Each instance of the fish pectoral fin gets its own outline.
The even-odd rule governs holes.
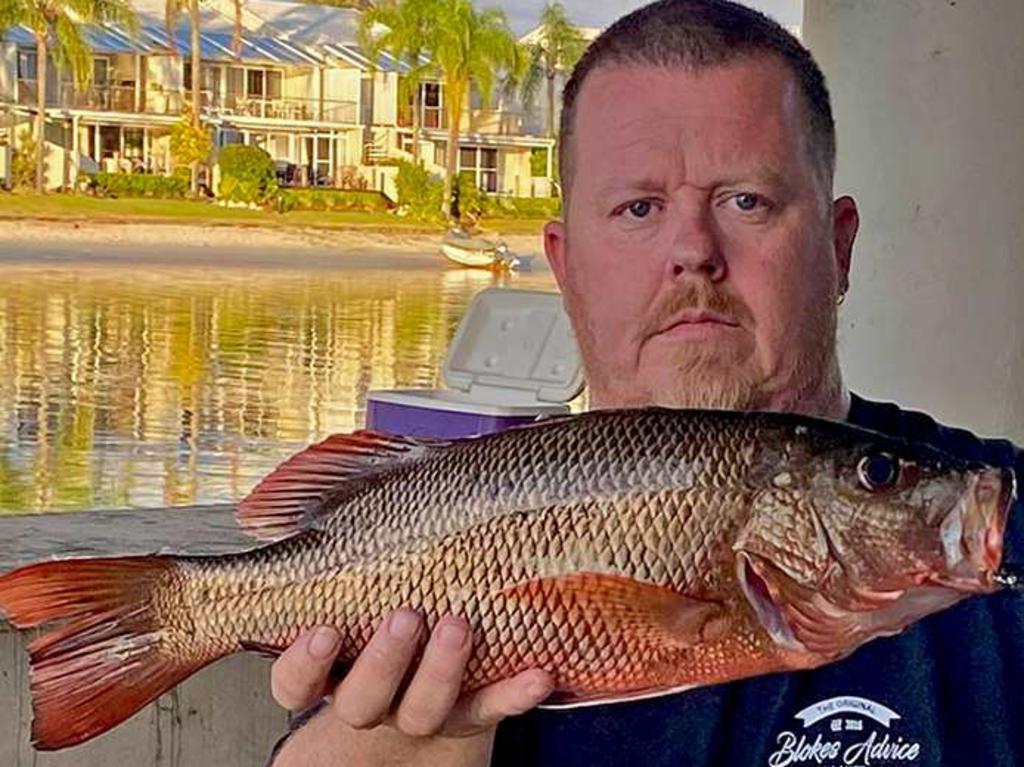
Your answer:
[[[262,480],[237,506],[235,512],[236,521],[244,531],[262,540],[278,540],[300,532],[313,526],[320,515],[333,510],[328,498],[336,493],[343,493],[346,485],[406,462],[423,457],[428,450],[448,444],[439,440],[412,439],[364,430],[348,434],[336,434],[293,455]]]
[[[666,587],[618,575],[595,573],[578,573],[569,575],[541,578],[518,584],[502,592],[507,599],[526,600],[538,610],[552,616],[577,614],[595,630],[623,636],[623,641],[631,645],[638,643],[657,648],[678,649],[717,639],[724,635],[732,622],[723,603],[692,597]]]

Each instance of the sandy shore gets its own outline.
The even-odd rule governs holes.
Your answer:
[[[148,247],[163,250],[169,247],[194,248],[251,248],[264,250],[303,249],[322,251],[328,249],[336,253],[386,251],[392,253],[437,254],[441,234],[364,232],[356,230],[330,230],[306,228],[276,228],[252,226],[221,226],[153,223],[96,223],[0,220],[0,243],[10,247],[22,243],[37,247],[49,244],[65,246],[72,244],[138,247],[140,256],[144,256]],[[511,250],[520,254],[543,255],[542,236],[537,235],[510,235],[503,238]]]

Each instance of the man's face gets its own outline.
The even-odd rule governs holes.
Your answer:
[[[578,336],[594,407],[619,407],[658,404],[676,407],[764,408],[833,414],[842,390],[835,355],[836,300],[845,291],[850,249],[857,225],[856,205],[847,197],[832,203],[807,149],[804,109],[796,81],[780,60],[766,55],[696,72],[650,66],[605,66],[589,73],[576,104],[572,184],[565,224],[552,221],[545,230],[545,247]]]

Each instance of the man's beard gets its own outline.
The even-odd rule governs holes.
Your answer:
[[[660,374],[655,376],[655,381],[620,378],[592,364],[586,365],[595,407],[640,407],[658,405],[667,407],[742,410],[790,410],[807,412],[815,409],[812,403],[835,369],[835,342],[836,318],[832,303],[826,299],[810,309],[810,317],[793,318],[804,327],[804,343],[796,343],[778,370],[764,371],[756,356],[756,347],[752,336],[754,324],[752,315],[745,303],[703,279],[685,283],[659,301],[650,312],[640,331],[641,345],[668,326],[678,314],[687,309],[708,310],[725,316],[738,323],[745,330],[725,331],[745,335],[726,339],[719,343],[680,341],[669,347],[669,339],[664,339]],[[583,328],[584,342],[592,353],[601,348],[593,330],[586,322],[578,322],[574,325]]]

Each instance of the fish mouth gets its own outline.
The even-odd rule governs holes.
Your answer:
[[[934,578],[934,582],[970,591],[991,591],[999,587],[998,575],[1003,556],[1004,532],[1009,512],[1016,498],[1016,479],[1012,470],[986,468],[972,476],[967,492],[945,518],[940,529],[946,572]]]
[[[760,559],[742,551],[737,554],[737,578],[742,592],[750,604],[762,626],[776,644],[793,651],[805,651],[805,647],[796,637],[778,601],[778,595],[762,572],[763,563]]]

